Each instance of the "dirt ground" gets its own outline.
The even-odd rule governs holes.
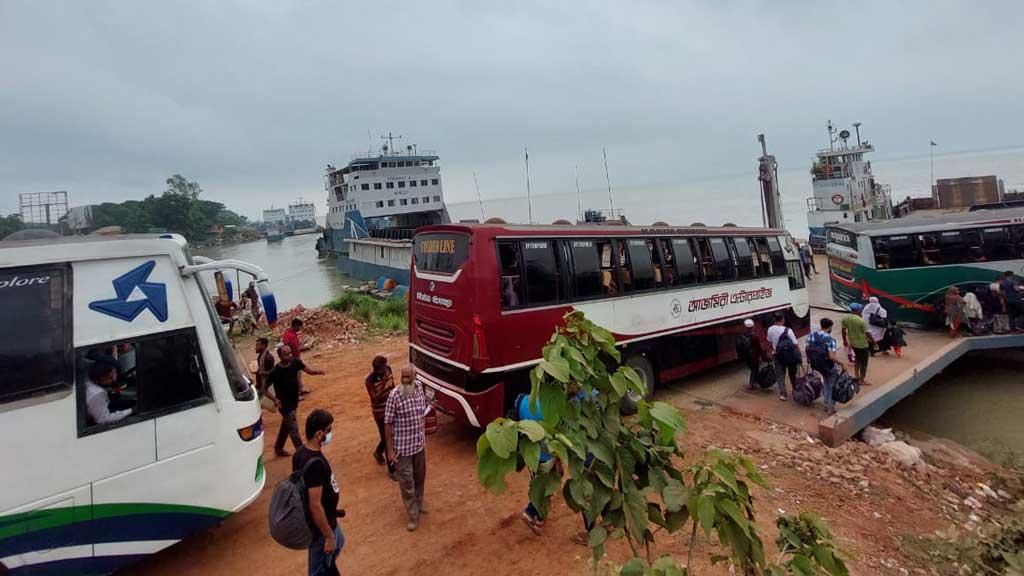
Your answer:
[[[363,384],[373,354],[385,353],[396,370],[408,355],[404,336],[389,336],[307,351],[303,356],[310,365],[327,370],[327,376],[305,378],[313,392],[299,407],[300,424],[313,408],[326,408],[335,414],[334,440],[325,450],[337,475],[347,516],[341,521],[346,541],[339,563],[342,573],[384,575],[423,574],[477,575],[588,574],[589,551],[569,540],[582,524],[563,504],[556,504],[541,537],[534,536],[518,519],[526,499],[528,475],[510,476],[510,489],[500,497],[489,494],[476,481],[475,444],[479,431],[442,418],[440,430],[427,438],[426,513],[417,532],[407,532],[398,488],[371,456],[378,437]],[[906,472],[872,448],[856,442],[831,451],[802,432],[727,411],[685,396],[685,381],[659,393],[659,398],[679,405],[688,420],[689,433],[684,440],[688,453],[695,456],[711,446],[741,450],[754,458],[774,488],[772,493],[757,489],[758,519],[769,555],[774,555],[775,514],[815,510],[829,522],[842,549],[847,551],[852,574],[931,574],[924,566],[914,566],[900,552],[900,538],[907,534],[926,534],[964,521],[970,509],[958,504],[984,471],[975,467]],[[264,412],[267,487],[256,501],[218,526],[155,555],[124,573],[135,575],[304,574],[307,554],[282,548],[267,535],[266,513],[273,485],[290,472],[290,460],[274,457],[272,446],[281,418]],[[701,537],[693,567],[701,574],[728,574],[728,569],[703,562],[717,546]],[[682,560],[686,553],[685,535],[659,536],[656,554],[670,553]],[[621,542],[609,546],[609,561],[623,561],[629,550]]]

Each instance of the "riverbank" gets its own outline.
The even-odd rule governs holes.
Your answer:
[[[414,534],[406,532],[398,489],[371,457],[378,438],[363,384],[372,356],[383,353],[397,369],[407,360],[407,344],[404,334],[376,335],[360,331],[362,323],[349,318],[350,325],[339,327],[335,321],[308,322],[304,337],[314,342],[303,358],[311,365],[328,371],[326,376],[306,379],[313,392],[299,407],[300,422],[313,408],[325,408],[335,413],[334,440],[324,451],[333,463],[347,515],[342,524],[348,541],[340,559],[342,573],[371,574],[445,573],[450,574],[587,574],[588,550],[569,541],[581,521],[561,504],[556,506],[540,538],[533,535],[517,517],[527,498],[527,474],[512,477],[509,491],[497,497],[486,492],[477,481],[475,444],[480,431],[441,417],[440,432],[428,437],[426,502],[430,511]],[[678,405],[688,420],[689,432],[682,442],[691,459],[711,447],[742,451],[753,458],[774,490],[756,489],[758,523],[767,544],[778,534],[771,521],[777,512],[817,511],[829,523],[840,547],[848,553],[851,574],[934,574],[934,562],[904,543],[930,537],[938,530],[978,528],[1015,511],[1024,495],[1020,476],[979,458],[943,458],[938,450],[925,451],[926,465],[905,469],[888,454],[857,441],[831,449],[800,430],[745,415],[685,395],[686,379],[658,394],[658,399]],[[126,573],[153,575],[232,574],[248,572],[257,566],[266,574],[295,574],[304,571],[306,554],[287,550],[272,542],[266,532],[266,513],[272,486],[290,472],[290,460],[274,457],[272,445],[281,421],[277,414],[264,412],[267,488],[254,503],[212,530],[162,552]],[[685,556],[688,535],[659,536],[656,552]],[[696,557],[703,560],[717,545],[700,535]],[[620,541],[609,549],[609,560],[621,561],[629,552]],[[723,566],[696,565],[696,574],[728,574]],[[251,358],[251,339],[239,339],[237,348]],[[308,310],[306,318],[325,311]]]

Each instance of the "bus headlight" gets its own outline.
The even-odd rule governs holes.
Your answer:
[[[244,441],[248,442],[260,437],[263,433],[263,429],[262,416],[253,424],[237,430],[239,437]]]

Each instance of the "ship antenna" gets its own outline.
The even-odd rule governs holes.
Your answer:
[[[524,148],[525,156],[526,180],[527,191],[528,201],[528,211],[529,223],[532,224],[533,223],[532,214],[532,199],[530,182],[529,161],[528,148]]]
[[[604,166],[606,174],[606,181],[608,190],[611,213],[611,218],[615,220],[615,213],[614,204],[611,185],[610,184],[610,180],[608,167],[606,150],[603,146],[602,150],[604,161]]]
[[[476,190],[481,216],[481,222],[485,222],[484,210],[479,186],[478,181],[477,174],[474,170],[473,175]]]
[[[404,137],[400,135],[394,135],[389,131],[388,136],[381,136],[381,138],[388,141],[388,149],[394,153],[393,141],[397,139],[401,139]]]
[[[577,196],[577,222],[581,221],[582,210],[581,205],[581,196],[579,180],[579,174],[578,163],[575,167],[576,186]]]

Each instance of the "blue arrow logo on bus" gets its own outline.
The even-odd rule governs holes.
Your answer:
[[[156,261],[150,260],[118,277],[112,281],[116,298],[91,302],[88,306],[91,310],[129,322],[133,321],[144,309],[149,309],[156,319],[162,323],[168,319],[168,310],[166,285],[162,283],[148,282],[148,277],[156,265]],[[133,300],[128,300],[137,287],[144,297]]]

